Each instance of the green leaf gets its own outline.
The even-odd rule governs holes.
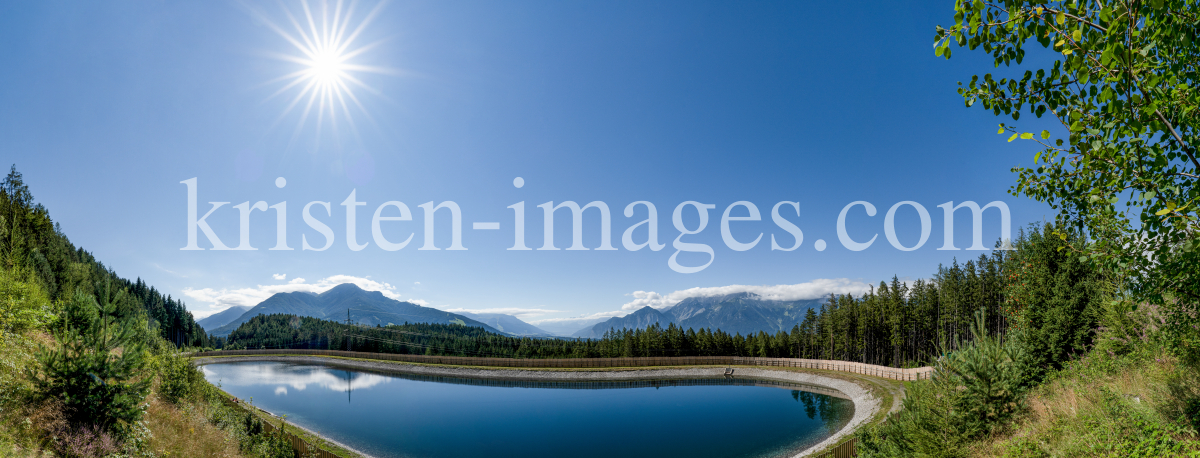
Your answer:
[[[1006,141],[1011,142],[1018,138],[1019,136],[1019,134],[1015,133]]]
[[[1035,164],[1037,164],[1039,160],[1042,153],[1040,150],[1039,152],[1035,154]]]
[[[1001,134],[1005,133],[1005,130],[1002,128],[998,130],[997,134]]]
[[[1057,24],[1062,25],[1065,23],[1065,19],[1066,19],[1065,13],[1061,12],[1060,11],[1057,15],[1056,20]]]
[[[1077,42],[1081,40],[1081,30],[1077,29],[1072,33],[1072,39]]]
[[[1048,139],[1050,135],[1049,131],[1047,130],[1043,130],[1041,134],[1041,138],[1044,139]]]
[[[1032,133],[1024,133],[1020,135],[1020,138],[1026,140],[1034,138]]]

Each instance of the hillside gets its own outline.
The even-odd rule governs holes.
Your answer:
[[[178,350],[204,348],[214,343],[181,303],[141,280],[123,279],[82,248],[75,247],[50,218],[47,208],[37,204],[15,168],[0,186],[0,457],[67,457],[92,458],[117,456],[170,457],[284,458],[293,456],[289,445],[273,435],[263,433],[262,421],[223,403],[224,395]]]
[[[350,320],[354,324],[373,325],[384,325],[410,323],[456,324],[483,328],[491,332],[501,332],[493,327],[465,316],[388,298],[378,291],[366,291],[353,284],[345,283],[319,294],[303,292],[278,293],[265,300],[235,319],[211,331],[212,336],[224,337],[254,317],[261,315],[275,315],[279,314],[318,318],[336,321]]]
[[[765,300],[751,293],[736,293],[722,296],[688,298],[669,308],[661,310],[646,307],[624,317],[616,317],[576,332],[574,337],[598,338],[611,329],[643,329],[655,323],[665,327],[672,323],[684,329],[719,329],[732,334],[755,334],[761,331],[771,334],[781,331],[790,332],[793,327],[802,323],[808,310],[818,307],[828,300],[823,298],[819,299],[788,301]]]
[[[614,317],[595,325],[576,332],[572,337],[595,338],[600,338],[611,329],[645,329],[655,324],[665,327],[675,321],[673,317],[669,315],[651,307],[644,307],[624,317]]]
[[[215,329],[227,324],[238,318],[254,307],[248,306],[232,306],[232,307],[199,320],[196,323],[209,332]]]

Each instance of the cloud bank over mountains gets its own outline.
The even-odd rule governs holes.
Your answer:
[[[870,285],[864,282],[842,278],[838,279],[819,279],[804,283],[781,285],[732,285],[716,287],[697,287],[677,291],[664,295],[651,291],[637,291],[630,294],[635,299],[623,305],[620,310],[632,312],[647,306],[659,309],[672,306],[687,298],[696,297],[711,297],[739,293],[753,293],[766,300],[790,301],[816,299],[829,296],[831,294],[846,294],[861,295],[869,291]]]
[[[424,306],[428,305],[426,301],[410,298],[401,298],[396,287],[388,283],[373,280],[368,277],[357,277],[346,275],[333,275],[309,284],[304,278],[295,278],[283,284],[265,285],[258,285],[252,288],[225,289],[203,288],[184,288],[183,293],[190,298],[206,305],[207,310],[192,310],[194,317],[201,318],[225,310],[232,306],[254,306],[277,293],[296,292],[307,292],[319,294],[343,283],[352,283],[367,291],[378,291],[388,298],[405,301]],[[284,274],[273,274],[273,278],[281,280],[287,276]]]
[[[447,312],[456,313],[489,314],[503,314],[513,316],[524,321],[528,318],[531,318],[552,313],[561,313],[562,311],[558,310],[531,308],[484,308],[480,309],[460,308],[443,308],[439,306],[430,306]]]
[[[647,306],[660,309],[673,306],[685,299],[693,297],[711,297],[739,293],[753,293],[766,300],[791,301],[817,299],[834,294],[852,294],[859,297],[870,290],[871,285],[863,281],[840,278],[838,279],[817,279],[806,283],[775,285],[733,285],[713,287],[698,287],[675,291],[667,294],[662,294],[652,291],[636,291],[629,294],[635,299],[622,305],[619,310],[562,318],[549,318],[528,322],[536,326],[547,324],[578,322],[582,323],[594,320],[615,317],[622,317]]]

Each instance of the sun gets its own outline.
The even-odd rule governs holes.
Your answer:
[[[267,100],[282,96],[289,99],[276,124],[297,110],[302,110],[292,137],[293,141],[300,135],[311,118],[315,118],[316,139],[319,145],[321,133],[327,121],[334,134],[338,135],[340,123],[345,122],[357,136],[356,115],[372,120],[356,90],[382,97],[380,92],[363,81],[359,76],[364,73],[395,74],[393,70],[383,67],[359,64],[354,61],[385,40],[359,45],[363,32],[378,15],[386,3],[380,2],[360,18],[356,16],[357,2],[338,0],[334,2],[323,0],[311,3],[307,0],[300,0],[301,14],[297,15],[284,7],[285,23],[282,27],[264,15],[259,14],[265,24],[292,46],[291,53],[272,53],[273,57],[297,65],[298,69],[267,82],[268,85],[282,85]]]
[[[343,65],[344,57],[334,52],[323,52],[314,56],[309,64],[309,77],[313,79],[320,85],[335,85],[343,78],[345,71]]]

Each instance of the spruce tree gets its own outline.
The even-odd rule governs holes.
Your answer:
[[[137,377],[147,363],[146,343],[148,335],[145,320],[137,306],[122,290],[113,294],[110,282],[106,282],[95,289],[101,294],[99,303],[93,296],[77,291],[67,304],[63,324],[53,332],[59,345],[55,348],[43,348],[36,354],[41,367],[30,374],[42,395],[62,401],[68,422],[73,426],[96,426],[120,435],[127,434],[144,413],[142,405],[149,388],[150,378]]]

